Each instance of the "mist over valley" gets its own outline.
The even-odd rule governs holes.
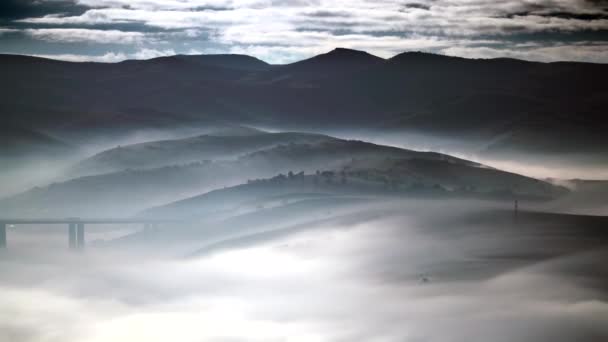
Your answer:
[[[181,54],[113,63],[73,62],[13,54],[0,55],[0,270],[0,341],[28,342],[175,341],[371,341],[452,342],[608,341],[608,274],[604,263],[608,254],[608,140],[606,63],[539,62],[508,58],[466,58],[410,51],[386,58],[355,49],[338,48],[294,63],[272,64],[245,54]]]

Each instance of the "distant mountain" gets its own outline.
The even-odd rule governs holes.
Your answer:
[[[78,147],[42,132],[18,125],[5,122],[0,125],[0,198],[23,191],[37,184],[46,183],[63,171],[64,163],[76,162],[80,151]]]
[[[195,218],[203,218],[228,212],[237,213],[253,209],[258,209],[276,205],[281,205],[314,198],[333,198],[337,197],[360,198],[368,197],[373,199],[400,197],[462,198],[491,197],[498,199],[553,199],[568,194],[566,189],[546,182],[494,169],[438,159],[401,159],[372,158],[356,160],[343,166],[342,170],[326,171],[319,174],[306,175],[302,174],[289,176],[281,175],[270,179],[260,180],[225,189],[215,190],[208,193],[144,211],[141,215],[146,217]]]
[[[385,61],[384,59],[370,54],[363,51],[341,48],[336,48],[330,52],[290,64],[283,66],[284,70],[288,70],[293,72],[308,73],[319,73],[327,76],[331,76],[336,73],[348,73],[372,67],[380,64]]]
[[[154,58],[146,61],[146,64],[155,64],[159,65],[164,64],[190,64],[194,66],[207,66],[249,71],[261,71],[271,69],[271,65],[254,57],[245,55],[231,54],[218,54],[214,55],[179,55]],[[120,63],[125,65],[132,64],[143,64],[139,61],[132,60],[128,60]]]
[[[202,126],[218,122],[290,129],[348,129],[378,132],[410,132],[459,139],[470,142],[475,151],[498,156],[511,151],[560,154],[589,153],[598,158],[608,156],[608,121],[604,117],[608,96],[608,65],[579,63],[539,63],[508,59],[468,59],[417,52],[407,52],[386,60],[358,51],[337,48],[329,53],[287,65],[273,66],[248,56],[230,55],[174,56],[142,61],[129,61],[115,64],[62,62],[23,56],[0,56],[0,111],[6,121],[35,130],[50,132],[81,132],[82,136],[110,135],[116,131],[135,131],[140,129]]]
[[[405,189],[420,187],[424,189],[438,189],[510,196],[514,194],[530,197],[548,198],[554,195],[542,182],[492,169],[476,163],[437,153],[419,152],[357,141],[343,140],[324,136],[299,133],[261,133],[247,136],[207,136],[181,140],[153,142],[125,147],[124,159],[119,149],[107,151],[108,160],[117,163],[109,165],[119,168],[134,164],[142,168],[76,178],[33,189],[0,201],[0,215],[11,216],[56,217],[75,216],[127,216],[149,207],[156,206],[203,193],[226,186],[231,186],[290,172],[312,174],[321,171],[348,172],[352,177],[373,180],[370,192],[385,191],[386,186],[400,184]],[[202,158],[196,162],[181,164],[181,157],[171,156],[183,150],[185,158]],[[159,167],[151,166],[163,163],[165,158],[177,164]],[[86,162],[103,164],[104,158],[99,157]],[[225,160],[231,148],[233,153],[243,155]],[[212,156],[214,160],[201,161]]]
[[[20,126],[9,124],[0,124],[0,160],[31,158],[41,158],[52,159],[58,156],[63,156],[74,151],[74,147],[64,142],[40,132]]]
[[[210,160],[230,160],[245,154],[277,146],[281,144],[289,144],[316,143],[335,139],[328,136],[303,133],[270,133],[249,129],[222,131],[184,139],[157,141],[117,147],[97,154],[78,163],[72,170],[72,175],[89,175],[120,171],[128,169],[147,169],[165,166],[185,164]]]
[[[231,88],[230,83],[238,81],[255,70],[262,68],[265,63],[248,56],[225,55],[217,56],[179,56],[141,61],[128,61],[114,64],[96,63],[72,63],[24,56],[0,55],[0,73],[4,76],[0,82],[0,111],[7,122],[35,129],[42,129],[63,132],[93,135],[122,130],[139,130],[143,128],[174,127],[203,122],[207,124],[214,121],[205,115],[207,109],[223,109],[222,99],[213,94],[218,91],[227,92],[226,87]],[[200,106],[201,101],[207,104]]]
[[[282,83],[288,86],[315,86],[317,80],[330,79],[350,75],[382,64],[385,60],[379,57],[360,51],[341,48],[337,48],[327,53],[316,56],[308,59],[285,65],[277,66],[267,73],[259,75],[255,80],[263,79],[270,82],[277,82]]]
[[[189,165],[164,167],[146,170],[131,170],[76,178],[42,187],[36,187],[22,193],[0,200],[0,215],[6,216],[45,217],[102,217],[129,216],[144,208],[165,203],[214,189],[219,186],[239,184],[248,176],[257,174],[239,168],[237,164],[209,163],[194,163]]]

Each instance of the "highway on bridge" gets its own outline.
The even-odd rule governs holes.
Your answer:
[[[161,224],[184,222],[179,220],[165,219],[131,218],[51,218],[47,219],[41,218],[0,218],[0,248],[7,248],[7,226],[22,225],[67,225],[68,229],[68,246],[72,249],[82,249],[85,245],[85,225],[98,224],[142,224],[146,230],[157,227]]]

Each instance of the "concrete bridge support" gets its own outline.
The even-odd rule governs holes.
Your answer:
[[[144,223],[144,233],[154,233],[158,231],[160,226],[160,224],[156,223]]]
[[[69,244],[69,248],[71,249],[75,249],[76,247],[76,224],[74,223],[69,223],[68,233],[69,239],[68,237]]]
[[[57,225],[68,226],[68,244],[70,249],[83,249],[86,243],[85,234],[85,224],[144,224],[144,231],[152,232],[159,231],[161,223],[174,222],[179,222],[174,220],[147,220],[127,218],[87,219],[78,218],[58,219],[36,219],[0,218],[0,249],[7,248],[7,227],[14,225]]]
[[[7,242],[6,225],[7,227],[6,223],[1,223],[0,221],[0,248],[6,248],[7,246]]]
[[[85,234],[84,223],[69,223],[68,232],[68,241],[70,249],[80,249],[84,248],[85,244]]]
[[[76,246],[79,250],[80,249],[84,248],[85,244],[85,228],[84,223],[78,223],[77,225],[76,238]]]

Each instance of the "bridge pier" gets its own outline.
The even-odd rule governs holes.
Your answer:
[[[76,237],[76,246],[79,250],[80,249],[84,248],[85,244],[85,235],[84,223],[79,223],[77,224]]]
[[[69,248],[71,249],[75,249],[76,247],[76,223],[69,223],[68,233],[69,239],[68,237],[69,244]]]
[[[85,236],[85,224],[143,224],[144,232],[154,233],[160,230],[161,224],[166,223],[181,222],[176,220],[160,219],[149,220],[143,219],[125,218],[87,219],[78,218],[56,219],[30,219],[8,218],[0,218],[0,250],[7,247],[7,228],[13,225],[61,225],[68,228],[68,244],[69,248],[74,250],[79,249],[84,249],[86,241]]]
[[[1,223],[0,221],[0,248],[6,248],[7,246],[7,240],[6,227],[6,223]]]
[[[159,229],[159,224],[157,223],[151,223],[147,222],[149,223],[144,223],[144,227],[143,229],[144,233],[154,233],[158,231]]]
[[[85,242],[85,235],[84,223],[69,223],[68,232],[68,241],[70,249],[80,249],[84,248]]]

